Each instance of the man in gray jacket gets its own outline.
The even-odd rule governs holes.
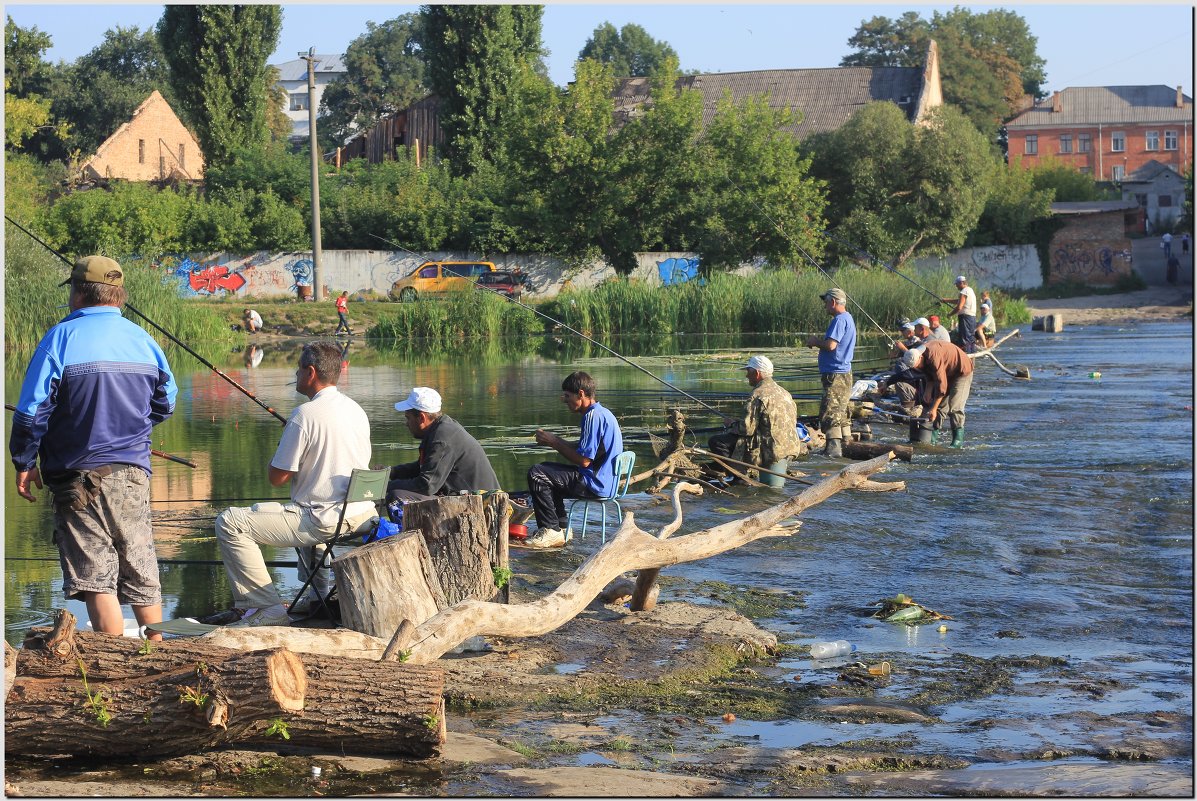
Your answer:
[[[419,442],[419,456],[416,461],[392,467],[387,492],[387,503],[396,500],[424,500],[439,495],[453,495],[463,491],[500,489],[497,477],[481,446],[457,421],[441,413],[442,402],[440,394],[428,387],[415,387],[407,399],[396,404],[396,410],[404,412],[407,428]]]

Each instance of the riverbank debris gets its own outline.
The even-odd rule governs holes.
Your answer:
[[[871,616],[889,623],[903,623],[909,625],[916,625],[937,620],[953,620],[951,616],[936,611],[917,603],[909,596],[904,593],[899,593],[893,597],[881,599],[870,603],[869,606],[875,606],[879,607]]]

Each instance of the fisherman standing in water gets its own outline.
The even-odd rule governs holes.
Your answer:
[[[172,415],[178,388],[161,348],[141,327],[120,316],[127,297],[122,269],[115,260],[102,256],[87,256],[76,261],[70,279],[69,314],[43,337],[30,361],[14,415],[10,443],[17,495],[33,503],[30,486],[49,486],[54,500],[54,541],[60,553],[65,598],[83,600],[94,631],[117,635],[125,632],[121,604],[128,603],[141,626],[162,621],[159,573],[150,520],[151,427]],[[149,634],[149,639],[161,640],[161,634]]]
[[[824,455],[834,458],[842,457],[842,440],[851,436],[851,422],[847,412],[853,383],[852,364],[856,339],[856,329],[853,317],[846,310],[847,295],[841,288],[831,288],[820,297],[832,319],[822,339],[815,334],[807,338],[805,345],[819,349],[818,364],[823,390],[820,409],[820,427],[827,439]]]

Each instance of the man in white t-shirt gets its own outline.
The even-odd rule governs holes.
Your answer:
[[[339,392],[336,386],[341,370],[341,348],[325,341],[304,346],[296,376],[296,390],[310,399],[292,411],[269,467],[268,479],[275,488],[291,484],[291,503],[271,502],[227,509],[218,516],[214,528],[234,597],[234,609],[204,618],[203,622],[224,623],[236,626],[289,625],[288,611],[266,567],[260,546],[295,547],[300,555],[299,579],[304,580],[312,573],[308,548],[329,539],[334,531],[353,468],[369,469],[371,454],[369,418],[357,403]],[[376,516],[374,505],[368,501],[350,504],[345,513],[344,530],[366,532]],[[324,595],[332,579],[327,570],[318,570],[312,584]]]
[[[943,299],[945,303],[956,305],[950,314],[958,315],[957,332],[960,340],[959,345],[966,353],[972,353],[976,351],[975,339],[977,304],[976,296],[974,290],[967,285],[966,276],[960,275],[955,278],[955,284],[959,292],[959,296],[955,301],[947,298]]]

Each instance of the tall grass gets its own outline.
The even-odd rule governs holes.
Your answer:
[[[6,226],[5,253],[5,352],[18,357],[30,355],[44,334],[70,312],[60,307],[69,300],[69,289],[57,286],[69,275],[68,266],[13,226]],[[129,304],[194,350],[210,359],[227,351],[236,338],[222,318],[204,305],[188,303],[179,296],[176,280],[138,260],[118,259],[125,268],[125,281]],[[172,367],[179,358],[190,358],[134,313],[126,310],[124,316],[147,329],[165,350]]]
[[[533,312],[492,293],[475,291],[450,292],[442,299],[422,299],[409,303],[397,303],[367,331],[367,338],[376,342],[401,339],[420,338],[449,343],[470,339],[521,336],[543,333],[544,327]]]
[[[687,333],[791,333],[825,331],[829,317],[819,296],[833,285],[843,288],[851,300],[848,305],[861,331],[893,333],[899,319],[944,312],[946,307],[921,288],[886,271],[842,268],[831,281],[821,273],[768,270],[746,277],[716,273],[703,286],[694,281],[668,288],[624,280],[610,281],[592,289],[568,291],[543,304],[545,313],[588,335],[605,337],[618,334]],[[945,271],[913,279],[930,291],[954,297],[953,275]]]

